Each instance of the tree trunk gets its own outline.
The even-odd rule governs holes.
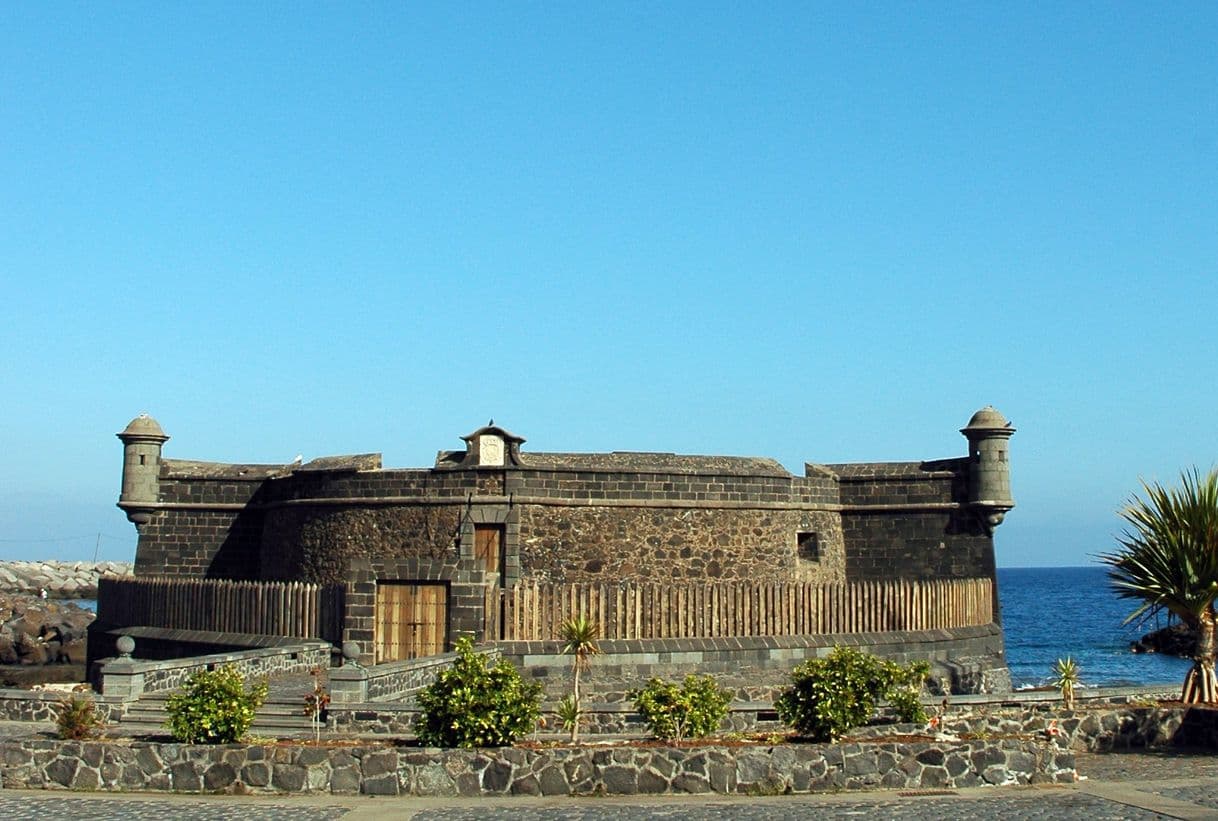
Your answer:
[[[571,729],[571,741],[574,743],[578,741],[578,731],[580,718],[582,712],[580,708],[580,668],[578,655],[576,655],[575,663],[573,669],[573,699],[576,713],[574,722]]]
[[[1182,696],[1183,703],[1210,703],[1218,701],[1218,681],[1215,676],[1216,634],[1215,614],[1208,608],[1200,617],[1198,625],[1198,636],[1193,666],[1190,670],[1185,681]]]

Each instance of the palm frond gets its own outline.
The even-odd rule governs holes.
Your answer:
[[[1112,553],[1099,555],[1099,559],[1109,566],[1108,575],[1110,583],[1119,597],[1140,600],[1141,604],[1125,619],[1126,624],[1167,610],[1194,626],[1218,597],[1218,468],[1203,476],[1195,467],[1181,474],[1181,485],[1168,487],[1142,482],[1143,496],[1132,496],[1120,513],[1127,526],[1117,540],[1120,549]]]
[[[577,615],[566,620],[559,626],[559,637],[563,644],[561,652],[565,654],[573,654],[575,658],[575,663],[582,668],[586,668],[589,656],[601,653],[597,642],[599,635],[599,627],[597,623],[584,615]]]

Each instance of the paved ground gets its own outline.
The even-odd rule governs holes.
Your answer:
[[[75,794],[38,791],[0,791],[0,818],[10,821],[65,819],[76,821],[99,819],[214,821],[240,816],[245,821],[365,821],[378,818],[413,819],[417,821],[477,821],[503,819],[594,821],[625,818],[660,818],[675,821],[766,821],[812,815],[829,818],[876,818],[939,821],[943,819],[987,817],[995,819],[1139,819],[1170,818],[1218,820],[1218,756],[1206,753],[1080,754],[1079,769],[1086,778],[1073,786],[984,788],[952,791],[880,792],[762,798],[726,797],[440,799],[345,797],[245,797]]]

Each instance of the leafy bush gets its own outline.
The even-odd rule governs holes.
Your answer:
[[[630,693],[636,710],[646,721],[653,735],[659,739],[699,738],[717,731],[728,710],[731,699],[731,693],[719,687],[712,675],[688,675],[681,685],[656,677],[651,678],[645,687]]]
[[[904,721],[924,721],[926,716],[917,697],[930,667],[924,662],[915,662],[905,666],[881,659],[851,648],[837,647],[826,658],[806,660],[792,671],[792,684],[774,702],[780,718],[802,736],[818,740],[834,740],[851,729],[867,722],[875,713],[877,700],[887,698]]]
[[[441,672],[433,683],[418,695],[422,712],[416,721],[416,734],[424,744],[444,747],[490,747],[510,744],[533,730],[540,716],[541,685],[524,682],[515,667],[504,658],[491,667],[485,656],[474,652],[472,639],[463,636],[456,644],[457,658],[452,667]]]
[[[572,734],[572,741],[577,741],[577,733],[579,725],[584,721],[584,713],[572,694],[566,694],[561,700],[556,710],[556,714],[561,726]]]
[[[885,697],[902,722],[911,723],[922,723],[928,721],[928,716],[920,700],[922,689],[930,672],[930,664],[924,661],[915,661],[903,666],[893,662],[886,662],[892,677],[892,682]]]
[[[257,710],[265,700],[268,688],[265,681],[256,682],[247,689],[243,676],[236,667],[228,666],[212,670],[200,670],[190,676],[181,690],[172,694],[167,701],[168,720],[166,724],[175,739],[182,742],[212,744],[231,743],[241,739],[252,724]]]
[[[68,740],[81,740],[93,738],[99,735],[106,724],[97,710],[95,702],[90,698],[77,696],[73,696],[58,704],[56,719],[58,738]]]

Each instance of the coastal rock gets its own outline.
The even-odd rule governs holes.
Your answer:
[[[121,576],[132,576],[133,570],[131,563],[109,562],[80,562],[52,561],[41,562],[21,561],[0,562],[0,591],[11,593],[25,593],[38,595],[45,590],[50,598],[91,598],[96,596],[98,580],[102,575]]]
[[[1183,623],[1179,622],[1164,628],[1150,632],[1131,644],[1131,651],[1137,653],[1158,653],[1188,658],[1192,657],[1195,650],[1197,634],[1194,629]]]
[[[0,664],[32,666],[53,663],[83,663],[86,655],[87,628],[96,616],[73,602],[42,600],[38,597],[20,594],[0,593]]]

